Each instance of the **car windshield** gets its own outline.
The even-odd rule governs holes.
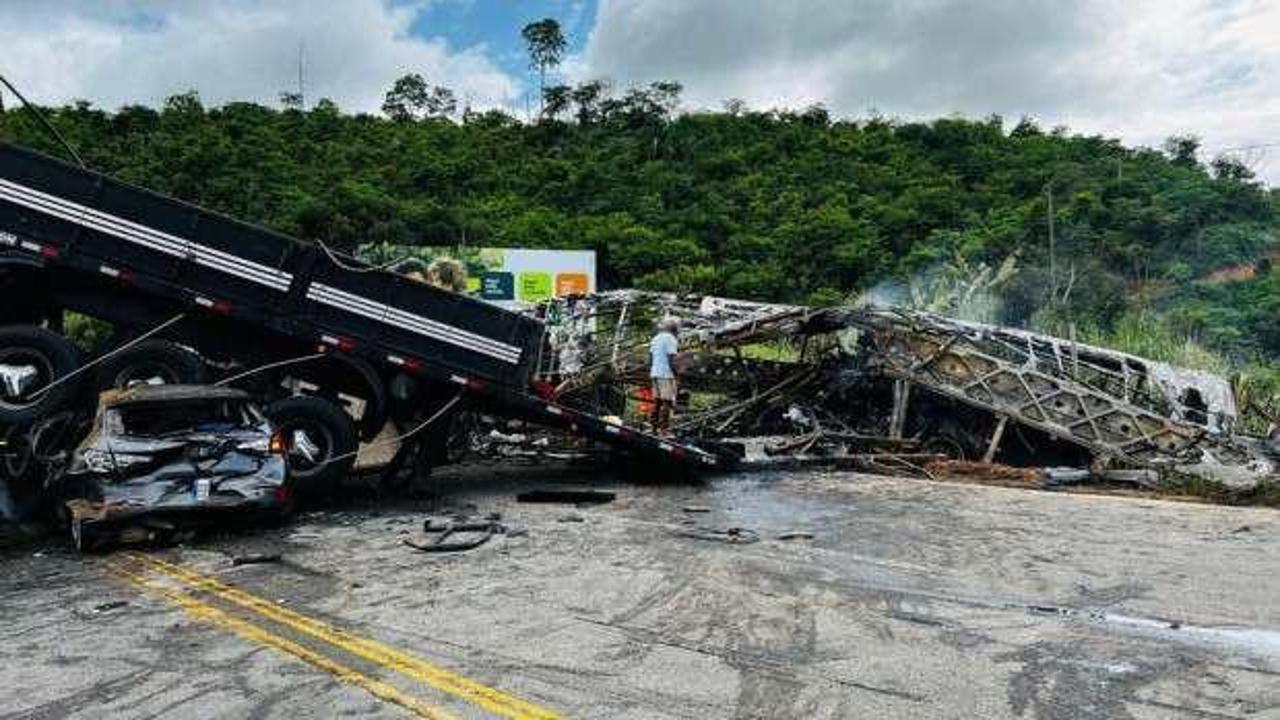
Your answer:
[[[250,403],[234,399],[200,399],[192,400],[129,404],[110,409],[106,421],[108,431],[121,435],[139,437],[157,437],[186,432],[218,432],[257,426],[264,421],[262,416]]]

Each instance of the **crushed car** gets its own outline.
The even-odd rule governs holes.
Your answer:
[[[77,550],[90,550],[115,542],[150,541],[197,524],[211,522],[215,516],[257,511],[285,515],[290,507],[284,439],[245,392],[224,387],[173,385],[139,385],[128,389],[103,391],[88,434],[69,455],[59,476],[50,480]]]

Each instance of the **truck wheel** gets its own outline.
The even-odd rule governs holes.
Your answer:
[[[276,428],[285,437],[290,486],[293,491],[303,497],[331,492],[350,471],[356,460],[354,454],[358,446],[356,426],[350,416],[332,402],[312,396],[295,396],[275,402],[266,408],[266,414]]]
[[[141,342],[120,353],[105,360],[98,366],[97,385],[99,389],[117,388],[122,389],[137,384],[202,384],[208,381],[208,369],[202,357],[190,350],[170,341],[150,339]]]
[[[79,364],[79,353],[68,339],[46,329],[33,326],[10,326],[0,328],[0,424],[29,424],[39,418],[66,407],[74,401],[79,378],[73,378],[55,386],[46,392],[40,393],[41,389],[75,371]]]

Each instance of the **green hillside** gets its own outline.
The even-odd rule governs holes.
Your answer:
[[[673,113],[680,86],[664,82],[616,98],[590,83],[576,88],[548,88],[554,118],[529,124],[497,112],[399,119],[346,114],[327,100],[304,112],[237,103],[206,109],[194,93],[172,97],[159,110],[137,106],[107,113],[84,104],[50,110],[51,117],[93,166],[142,185],[283,230],[345,247],[367,242],[593,248],[601,253],[602,285],[689,290],[766,300],[824,303],[845,301],[869,289],[897,300],[937,293],[939,287],[979,285],[997,301],[984,308],[985,319],[1123,342],[1122,328],[1137,324],[1182,346],[1188,340],[1231,365],[1280,357],[1280,275],[1269,258],[1280,252],[1277,196],[1254,181],[1248,169],[1227,159],[1200,165],[1194,139],[1175,138],[1159,151],[1023,122],[946,118],[923,124],[881,118],[837,119],[818,106],[801,111],[754,112],[732,103],[726,112]],[[27,113],[11,108],[0,119],[0,137],[50,152],[60,152]]]

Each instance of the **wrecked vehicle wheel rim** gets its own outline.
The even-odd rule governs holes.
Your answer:
[[[297,478],[310,478],[324,469],[332,455],[333,439],[328,429],[318,424],[307,423],[294,425],[285,428],[285,435],[289,443],[287,458],[290,473]]]
[[[33,398],[32,394],[52,382],[54,374],[53,363],[45,354],[31,348],[13,348],[0,351],[0,406],[12,409],[20,409],[30,407],[40,401],[38,396]]]
[[[121,369],[116,375],[112,382],[113,387],[124,389],[137,385],[160,385],[177,384],[179,379],[171,368],[161,363],[138,363]]]

